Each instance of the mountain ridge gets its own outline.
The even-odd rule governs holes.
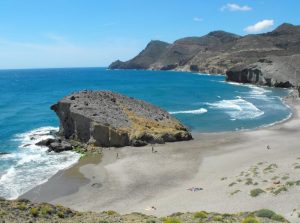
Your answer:
[[[300,81],[299,75],[300,69],[300,62],[297,55],[300,55],[300,26],[287,23],[283,23],[272,31],[260,34],[252,34],[241,36],[228,32],[220,30],[210,32],[203,36],[199,36],[181,38],[171,43],[156,40],[151,42],[134,58],[125,62],[119,61],[113,62],[108,69],[137,69],[160,70],[170,70],[187,71],[214,74],[227,74],[227,81],[234,81],[239,82],[273,86],[287,86],[300,87]],[[284,62],[293,61],[293,66],[289,63],[286,68]],[[254,74],[251,70],[258,69],[259,71]],[[271,61],[271,63],[266,63],[262,61]]]

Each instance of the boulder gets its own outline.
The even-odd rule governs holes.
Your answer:
[[[70,95],[62,99],[57,103],[51,106],[51,109],[55,111],[60,120],[60,127],[59,134],[66,139],[71,139],[79,141],[82,143],[92,144],[96,146],[109,147],[118,147],[131,145],[134,146],[141,146],[150,143],[160,143],[187,140],[192,139],[191,133],[176,119],[164,110],[143,101],[108,91],[81,91]]]
[[[55,142],[56,140],[52,138],[47,138],[49,139],[42,140],[36,143],[35,145],[40,146],[44,146],[48,147],[51,143]]]
[[[49,150],[47,151],[52,152],[50,151],[59,152],[57,153],[61,152],[66,151],[74,149],[73,148],[71,144],[65,141],[60,141],[62,142],[55,141],[57,142],[53,142],[48,146],[49,148]]]

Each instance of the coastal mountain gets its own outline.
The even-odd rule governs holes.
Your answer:
[[[117,61],[113,63],[108,67],[111,69],[139,69],[162,70],[171,70],[188,71],[215,74],[227,74],[227,80],[232,81],[282,87],[300,86],[300,26],[284,23],[272,31],[267,33],[241,36],[222,31],[215,31],[201,37],[188,37],[177,40],[171,44],[159,41],[151,41],[141,53],[131,60],[125,62]]]

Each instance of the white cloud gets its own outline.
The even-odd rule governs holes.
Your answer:
[[[268,29],[272,26],[274,25],[274,20],[270,19],[267,19],[260,21],[253,25],[251,25],[245,28],[244,31],[248,33],[258,33],[264,31]]]
[[[203,18],[199,17],[195,17],[192,19],[196,22],[202,22],[203,20]]]
[[[225,11],[226,10],[235,12],[233,11],[249,11],[253,9],[251,7],[247,5],[243,5],[243,6],[233,3],[229,3],[221,7],[221,11]]]

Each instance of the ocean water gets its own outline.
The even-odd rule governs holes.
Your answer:
[[[234,131],[241,129],[249,129],[271,124],[285,119],[291,114],[290,109],[282,103],[281,98],[288,94],[287,90],[226,83],[224,76],[216,76],[179,72],[120,70],[107,70],[103,68],[78,68],[74,69],[50,69],[0,70],[0,152],[7,152],[8,154],[0,155],[0,196],[11,199],[15,198],[39,184],[44,182],[58,171],[71,165],[79,159],[79,155],[72,152],[65,152],[60,154],[46,153],[47,149],[35,145],[39,140],[49,137],[50,131],[57,131],[59,122],[54,112],[50,110],[50,106],[64,96],[72,92],[85,89],[104,90],[111,90],[142,99],[161,107],[173,114],[193,131],[206,132]]]

